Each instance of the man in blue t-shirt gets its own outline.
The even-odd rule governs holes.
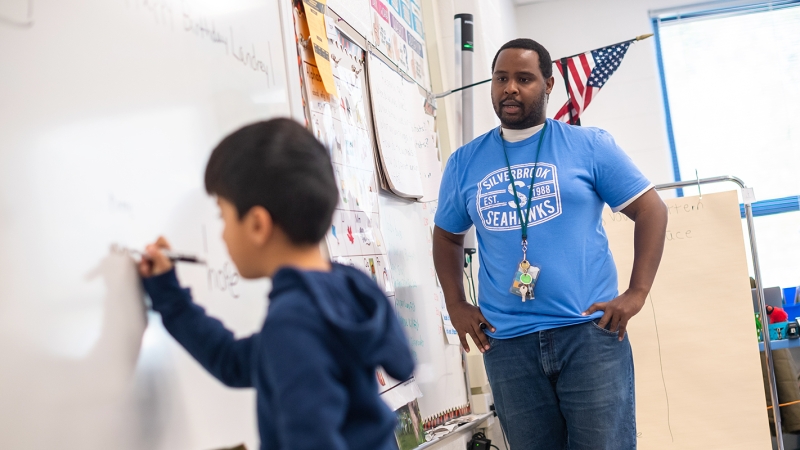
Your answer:
[[[435,264],[446,298],[448,311],[466,351],[468,333],[483,354],[499,417],[513,449],[623,450],[636,448],[635,406],[632,353],[625,329],[630,318],[642,309],[662,257],[668,210],[649,182],[607,132],[593,128],[583,128],[545,119],[547,100],[554,83],[550,55],[542,45],[528,39],[516,39],[500,48],[492,65],[492,102],[502,125],[456,150],[448,161],[441,185],[433,247]],[[629,289],[619,295],[616,269],[600,217],[605,204],[635,221],[633,269]],[[466,302],[462,281],[464,232],[475,225],[479,250],[479,309]]]

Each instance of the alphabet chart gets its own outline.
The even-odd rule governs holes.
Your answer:
[[[372,19],[372,30],[366,37],[374,47],[387,57],[404,72],[426,89],[429,89],[429,81],[421,16],[421,12],[418,5],[404,1],[389,1],[388,5],[380,0],[370,0]]]

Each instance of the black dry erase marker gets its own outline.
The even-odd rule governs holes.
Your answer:
[[[180,253],[168,250],[161,250],[168,259],[173,262],[184,262],[204,265],[207,263],[196,256],[188,254]],[[145,252],[143,252],[136,250],[131,250],[130,253],[138,254],[143,258],[149,259],[149,255]]]
[[[161,250],[172,262],[183,262],[199,264],[205,265],[206,263],[205,261],[193,255],[175,252],[167,250]]]

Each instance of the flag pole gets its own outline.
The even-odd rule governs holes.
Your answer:
[[[484,80],[454,89],[450,90],[434,95],[436,99],[445,97],[453,93],[492,81],[490,77],[489,79]],[[640,41],[648,38],[653,36],[654,34],[651,33],[638,36],[635,38],[610,45],[603,47],[608,47],[613,45],[617,45],[625,43],[630,42]],[[577,54],[562,58],[560,60],[568,59],[582,54],[586,52],[582,52]]]
[[[434,98],[441,98],[460,91],[466,89],[479,85],[489,82],[492,78],[470,84],[454,89],[450,90],[434,95]]]
[[[615,44],[607,45],[600,48],[610,47],[627,43],[641,41],[653,36],[655,34],[649,33],[651,34],[646,34],[635,37],[635,38],[619,42]],[[586,51],[563,58],[561,59],[569,59],[580,55],[586,53]]]

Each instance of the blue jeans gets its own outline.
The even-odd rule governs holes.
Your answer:
[[[628,450],[636,448],[635,400],[633,359],[628,336],[620,343],[617,333],[600,328],[595,321],[538,332],[509,339],[490,339],[491,348],[484,355],[486,368],[500,421],[506,433],[511,450]]]

